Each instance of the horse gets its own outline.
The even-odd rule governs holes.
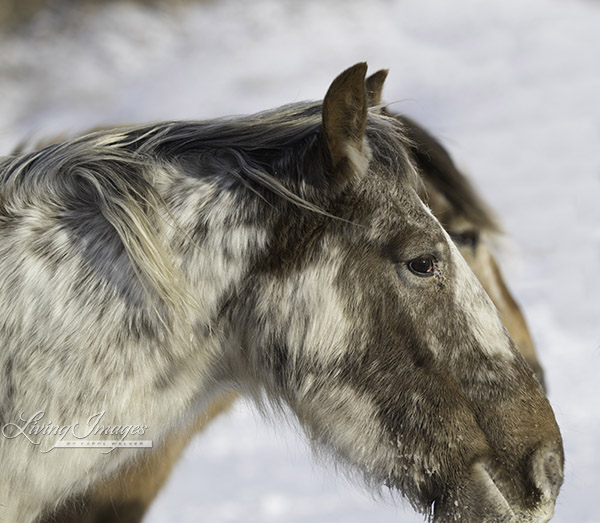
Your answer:
[[[360,62],[334,79],[322,102],[301,102],[247,117],[199,122],[171,122],[99,132],[0,161],[1,319],[0,456],[5,471],[0,482],[0,516],[6,521],[31,522],[145,455],[128,436],[141,435],[158,445],[194,420],[212,400],[230,389],[293,412],[315,448],[328,453],[374,488],[395,490],[433,521],[549,521],[562,482],[564,457],[560,432],[544,391],[501,323],[497,311],[447,233],[418,196],[422,189],[404,125],[369,103],[365,64]],[[102,417],[102,430],[93,432],[98,447],[77,451],[59,446],[66,434],[84,441],[82,430]],[[114,434],[124,435],[117,450]]]
[[[502,233],[498,220],[478,193],[468,178],[460,171],[444,146],[421,125],[404,115],[395,114],[385,107],[385,113],[398,119],[404,128],[412,156],[422,180],[419,195],[451,237],[463,257],[475,274],[497,308],[503,323],[545,390],[544,376],[523,314],[509,291],[492,252],[492,239]],[[237,397],[237,393],[227,392],[212,403],[209,408],[200,414],[191,430],[179,432],[165,441],[160,449],[154,449],[151,456],[135,466],[129,466],[82,496],[67,503],[57,512],[48,515],[44,523],[63,523],[125,521],[132,522],[141,520],[171,472],[172,468],[191,439],[216,417],[229,409]],[[381,106],[381,100],[374,98],[381,90],[387,71],[382,71],[366,78],[370,106]],[[36,149],[60,140],[52,139],[36,145]],[[26,147],[23,143],[17,150],[25,153]]]

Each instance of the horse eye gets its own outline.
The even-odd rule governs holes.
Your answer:
[[[436,262],[435,256],[427,255],[423,255],[425,256],[420,256],[408,262],[407,265],[411,272],[419,276],[432,276],[434,273]]]

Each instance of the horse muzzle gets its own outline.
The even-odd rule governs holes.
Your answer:
[[[526,496],[535,500],[525,503],[515,500],[515,496],[506,489],[502,481],[494,479],[495,475],[484,462],[480,461],[472,466],[467,480],[441,502],[435,504],[433,522],[440,523],[459,521],[469,523],[545,523],[553,517],[555,501],[563,480],[562,455],[551,448],[543,447],[535,452],[530,462],[530,480],[535,487]]]

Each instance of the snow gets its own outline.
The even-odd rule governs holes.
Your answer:
[[[551,400],[564,436],[566,452],[566,480],[558,501],[554,522],[600,522],[594,509],[600,475],[600,426],[598,377],[600,373],[600,104],[600,3],[590,0],[507,0],[500,2],[425,0],[253,1],[220,0],[190,4],[173,11],[126,4],[108,4],[92,16],[87,12],[75,13],[64,19],[41,14],[26,31],[0,34],[0,150],[7,152],[25,137],[80,131],[94,126],[148,120],[202,118],[255,111],[297,100],[322,98],[331,80],[346,67],[367,59],[372,70],[391,68],[384,95],[394,108],[419,119],[443,140],[501,217],[512,246],[502,260],[505,276],[526,314],[546,371]],[[192,444],[146,519],[151,523],[208,521],[223,523],[276,522],[422,522],[408,506],[372,497],[314,461],[304,439],[291,424],[266,422],[245,402],[219,419]]]

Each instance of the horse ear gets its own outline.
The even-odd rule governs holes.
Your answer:
[[[368,103],[368,107],[380,106],[382,99],[383,86],[388,74],[389,70],[385,69],[382,69],[373,74],[366,79],[366,84]]]
[[[332,83],[323,101],[322,120],[325,138],[330,158],[335,171],[343,171],[348,167],[361,172],[365,170],[368,162],[368,146],[363,143],[365,131],[368,105],[365,78],[367,67],[367,63],[358,63],[340,74]]]

